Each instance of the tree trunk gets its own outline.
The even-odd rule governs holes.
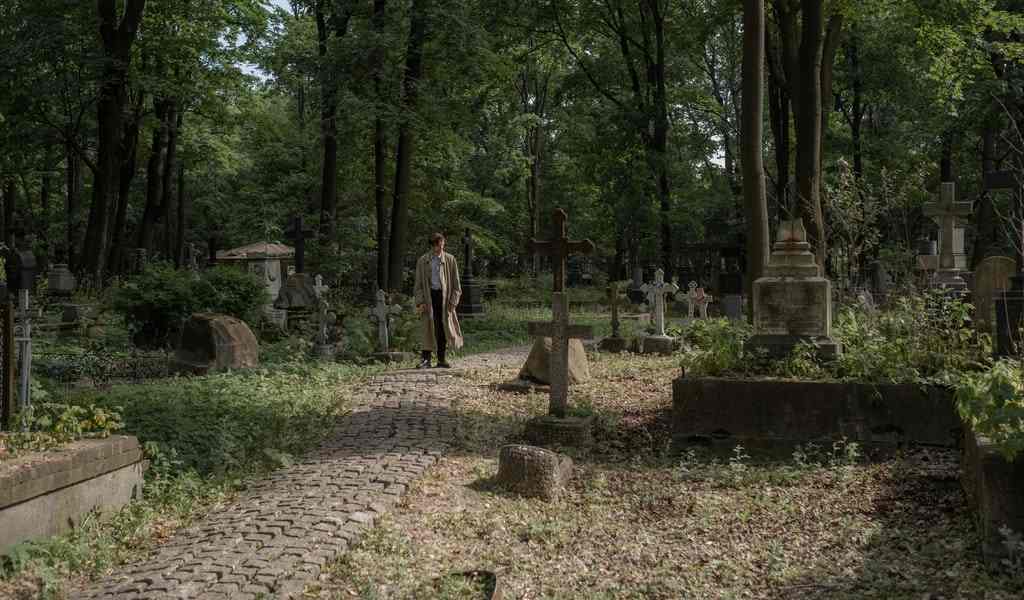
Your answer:
[[[177,165],[177,219],[175,253],[176,264],[180,267],[184,265],[184,256],[187,219],[188,209],[184,175],[185,171],[183,162],[179,161]]]
[[[183,120],[178,101],[173,99],[168,101],[167,113],[166,117],[168,125],[167,150],[165,157],[165,163],[162,173],[163,182],[162,187],[161,220],[163,227],[163,239],[162,250],[166,260],[173,260],[175,240],[175,208],[176,196],[175,189],[177,170],[177,153],[179,133]]]
[[[374,196],[376,212],[377,257],[375,290],[387,287],[388,256],[386,170],[386,136],[385,125],[378,109],[374,124]],[[374,52],[374,70],[373,74],[375,97],[379,103],[383,102],[383,89],[384,49],[381,37],[383,35],[386,4],[386,0],[374,0],[372,23],[377,39]]]
[[[150,156],[147,166],[147,182],[145,206],[138,228],[136,240],[136,247],[145,249],[149,251],[153,250],[153,239],[157,221],[162,202],[163,171],[165,164],[166,147],[168,132],[166,117],[166,102],[161,99],[154,98],[154,111],[160,125],[153,131]]]
[[[76,250],[80,242],[78,220],[81,203],[82,185],[82,164],[81,159],[70,143],[65,147],[66,175],[66,240],[65,257],[70,269],[77,269],[78,263]]]
[[[769,120],[772,131],[776,172],[775,188],[776,202],[779,214],[787,214],[793,210],[790,200],[791,165],[790,160],[791,131],[790,126],[790,97],[787,88],[779,49],[769,42],[772,38],[766,35],[766,48],[768,71]]]
[[[3,209],[2,234],[3,242],[9,249],[14,247],[14,211],[16,203],[16,189],[14,177],[9,177],[4,181],[3,194]]]
[[[529,134],[530,138],[529,150],[531,162],[530,167],[530,173],[527,181],[530,230],[530,236],[534,239],[538,239],[540,235],[541,201],[541,187],[542,167],[541,163],[544,141],[544,133],[541,125],[536,125]],[[539,276],[541,267],[541,258],[538,252],[534,252],[532,258],[532,270],[534,278]]]
[[[108,231],[108,214],[117,189],[120,163],[120,148],[123,110],[127,103],[126,84],[132,56],[131,49],[141,22],[146,0],[126,0],[123,17],[118,20],[116,0],[97,0],[104,60],[103,75],[100,80],[97,108],[97,167],[94,179],[93,196],[83,255],[85,270],[95,278],[97,285],[102,281],[105,254],[105,247]]]
[[[797,139],[796,166],[797,188],[799,194],[801,215],[811,221],[805,223],[820,269],[824,268],[827,253],[821,201],[821,151],[822,105],[821,72],[823,45],[822,27],[823,23],[822,0],[802,0],[802,28],[799,55],[799,83],[794,94],[794,111]]]
[[[320,201],[320,239],[325,244],[333,238],[334,221],[337,209],[337,91],[333,65],[328,64],[328,42],[330,35],[323,1],[317,1],[314,6],[318,38],[318,69],[321,99],[321,113],[320,128],[322,148]]]
[[[668,152],[667,143],[669,126],[665,61],[664,16],[661,11],[660,0],[648,0],[648,7],[651,12],[651,19],[655,37],[655,60],[648,70],[649,78],[653,78],[654,95],[653,106],[655,112],[652,142],[657,168],[657,186],[661,216],[661,257],[665,277],[671,280],[675,270],[671,220],[671,192],[668,171]]]
[[[768,258],[769,240],[766,186],[762,155],[765,47],[765,23],[764,0],[745,0],[743,16],[744,24],[742,82],[742,101],[741,142],[744,204],[746,209],[747,227],[747,279],[745,283],[747,297],[752,298],[752,283],[761,276]],[[752,321],[753,311],[747,317]]]
[[[427,33],[426,0],[413,0],[407,55],[402,87],[403,93],[403,116],[399,128],[396,162],[394,197],[392,212],[391,233],[389,237],[388,268],[388,291],[397,291],[401,288],[403,277],[404,244],[408,233],[409,196],[414,139],[411,120],[408,114],[416,109],[418,96],[418,83],[422,75],[423,63],[423,48]]]
[[[998,225],[991,193],[984,189],[975,205],[975,223],[976,237],[971,262],[972,268],[976,268],[981,261],[997,246],[999,238]],[[981,170],[982,174],[994,171],[996,167],[996,137],[998,133],[995,127],[987,125],[983,128],[982,137]]]
[[[853,145],[853,171],[856,181],[860,183],[864,172],[862,138],[862,129],[864,116],[863,87],[863,70],[859,54],[859,37],[855,29],[851,37],[850,42],[847,48],[847,53],[851,78],[851,85],[853,94],[850,121],[852,147]]]
[[[120,170],[119,190],[114,219],[114,225],[111,232],[107,268],[108,272],[115,273],[120,271],[122,263],[124,239],[131,186],[136,172],[138,151],[138,143],[142,114],[143,95],[141,93],[131,120],[126,126],[120,151],[123,160]]]

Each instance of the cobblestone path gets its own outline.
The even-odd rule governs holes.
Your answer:
[[[443,454],[453,433],[454,420],[439,389],[454,378],[445,371],[396,371],[374,378],[364,391],[354,412],[345,417],[327,443],[295,465],[277,472],[250,487],[235,503],[210,514],[199,523],[176,534],[145,561],[130,566],[72,597],[93,599],[168,598],[238,599],[287,598],[299,595],[306,584],[316,580],[325,564],[337,558],[383,513],[404,494],[408,486]]]

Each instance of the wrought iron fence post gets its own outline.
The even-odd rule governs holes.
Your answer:
[[[29,309],[29,294],[27,289],[21,289],[19,293],[19,318],[14,328],[15,340],[18,346],[19,354],[19,410],[22,417],[22,430],[28,430],[29,409],[31,406],[31,399],[30,380],[32,352],[31,341],[31,323]]]

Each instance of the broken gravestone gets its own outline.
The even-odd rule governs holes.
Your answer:
[[[526,497],[533,497],[551,500],[558,497],[572,475],[573,462],[569,457],[538,447],[514,444],[502,446],[499,456],[499,468],[495,483],[503,488]]]

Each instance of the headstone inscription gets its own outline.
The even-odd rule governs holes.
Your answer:
[[[1011,279],[1016,273],[1016,263],[1012,258],[1001,256],[991,256],[981,261],[976,268],[972,287],[971,302],[975,308],[973,319],[973,323],[977,331],[992,334],[995,322],[994,308],[996,299],[1011,288]]]
[[[552,216],[555,236],[552,240],[530,240],[530,251],[551,257],[554,272],[552,301],[553,317],[550,323],[530,322],[528,328],[531,337],[551,337],[551,380],[549,404],[549,415],[559,419],[565,418],[568,400],[568,343],[570,339],[589,339],[593,336],[591,327],[569,325],[569,302],[565,291],[566,283],[567,258],[572,254],[591,254],[595,249],[594,244],[588,239],[577,241],[569,239],[567,233],[567,214],[561,209],[555,209]]]
[[[956,197],[956,184],[952,182],[941,182],[940,201],[924,204],[924,214],[937,220],[941,226],[940,237],[939,263],[935,278],[935,286],[957,292],[963,292],[967,287],[956,264],[955,251],[955,230],[958,224],[958,219],[970,216],[973,212],[972,202],[957,202]]]
[[[460,273],[460,280],[462,292],[457,309],[458,315],[462,317],[475,317],[482,316],[485,311],[482,302],[482,287],[475,279],[473,271],[474,252],[473,237],[467,227],[463,240],[465,255],[464,267]]]
[[[748,348],[755,352],[765,352],[771,357],[784,358],[801,342],[811,342],[822,356],[836,356],[842,349],[831,337],[831,281],[819,275],[819,267],[807,241],[807,235],[802,220],[782,221],[763,277],[754,282],[753,293],[754,336],[746,342]]]
[[[675,283],[665,282],[663,269],[656,269],[653,283],[642,285],[648,304],[651,308],[654,331],[653,335],[646,336],[642,339],[641,352],[667,354],[672,352],[675,339],[665,334],[665,321],[666,296],[676,294],[680,289]]]

